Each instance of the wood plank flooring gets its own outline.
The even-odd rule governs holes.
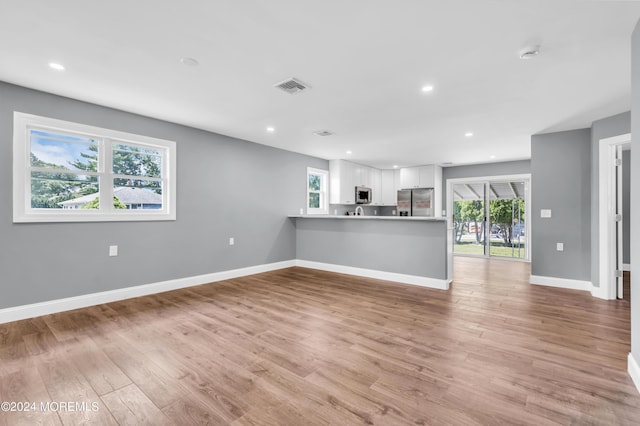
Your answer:
[[[166,293],[0,325],[0,401],[36,402],[35,412],[0,412],[0,425],[79,424],[342,425],[372,424],[381,425],[640,425],[640,395],[625,372],[630,343],[629,300],[601,301],[583,292],[528,285],[528,263],[456,257],[454,283],[448,292],[299,268],[288,269]]]

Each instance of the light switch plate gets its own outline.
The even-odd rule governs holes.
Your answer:
[[[551,209],[541,209],[540,212],[540,217],[543,218],[551,218],[552,216],[552,214]]]
[[[564,246],[563,243],[557,243],[557,251],[563,252],[562,251],[564,250]]]
[[[116,245],[110,245],[109,248],[109,256],[112,257],[118,256],[118,246]]]
[[[233,245],[235,244],[235,240],[234,237],[230,237],[229,240],[229,245]]]

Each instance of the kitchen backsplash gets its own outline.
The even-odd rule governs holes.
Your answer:
[[[394,215],[393,212],[397,212],[397,206],[379,206],[361,205],[363,208],[365,216],[371,216],[375,215],[382,216],[390,216]],[[354,212],[357,206],[358,205],[351,205],[331,204],[329,210],[329,215],[344,215],[348,212]]]

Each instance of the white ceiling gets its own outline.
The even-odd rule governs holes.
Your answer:
[[[382,168],[410,165],[451,162],[457,164],[530,158],[530,134],[588,127],[593,120],[630,110],[630,35],[640,16],[640,2],[585,1],[325,0],[184,0],[178,1],[0,0],[0,80],[327,159],[344,158]],[[272,86],[293,75],[313,87],[308,91],[291,96]],[[517,55],[524,47],[539,43],[542,53],[533,60],[520,60]],[[179,63],[182,57],[196,58],[200,65],[192,68]],[[66,71],[52,71],[47,64],[52,61],[64,64]],[[319,137],[311,132],[323,129],[334,131],[335,136]],[[436,87],[430,94],[420,92],[427,83]],[[277,128],[273,134],[265,131],[267,125]],[[463,136],[468,130],[475,134],[470,138]]]

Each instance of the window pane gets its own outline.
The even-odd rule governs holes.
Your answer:
[[[321,182],[322,176],[313,174],[308,174],[309,180],[309,189],[315,191],[320,191],[321,187]]]
[[[96,140],[87,137],[73,136],[38,130],[30,130],[30,156],[31,166],[38,167],[61,168],[72,170],[76,170],[97,171],[98,146]]]
[[[141,209],[147,210],[152,209],[162,209],[163,204],[162,189],[161,182],[158,181],[118,179],[114,179],[114,207],[117,209],[130,209],[128,210]]]
[[[320,208],[320,193],[310,192],[309,195],[309,208]]]
[[[90,204],[94,199],[98,197],[98,181],[96,176],[77,175],[70,173],[54,173],[32,172],[31,177],[31,208],[58,209],[98,208]]]
[[[159,179],[162,175],[162,151],[157,149],[152,149],[120,144],[115,144],[113,150],[113,172],[117,174],[133,176],[158,177]]]

